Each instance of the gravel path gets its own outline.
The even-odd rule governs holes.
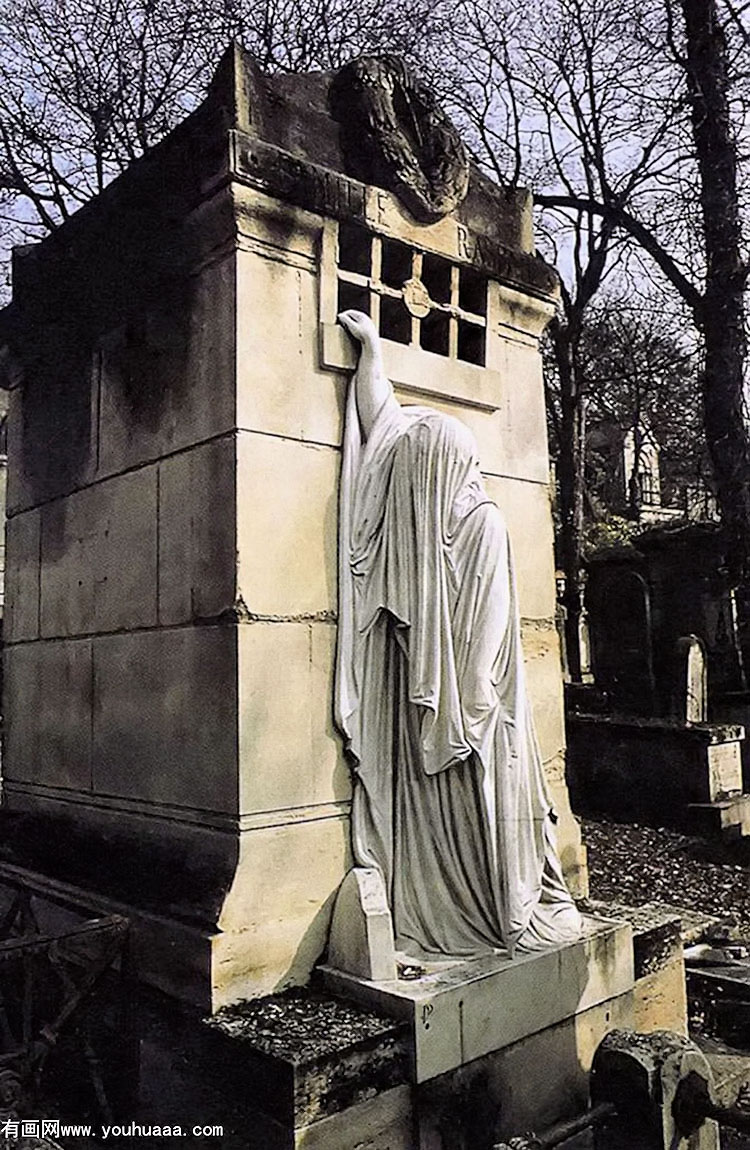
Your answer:
[[[733,916],[742,937],[750,938],[750,866],[738,864],[726,848],[668,830],[587,819],[582,821],[584,840],[588,849],[591,892],[593,898],[618,901],[635,906],[652,901],[661,901],[718,916]]]

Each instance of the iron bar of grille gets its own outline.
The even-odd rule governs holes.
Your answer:
[[[50,948],[53,944],[70,939],[78,935],[90,936],[101,933],[110,933],[114,936],[124,937],[127,930],[127,920],[121,916],[113,915],[89,921],[68,929],[56,936],[37,934],[0,940],[0,961],[16,958],[26,953],[42,952]]]
[[[515,1138],[514,1144],[521,1150],[551,1150],[578,1134],[605,1124],[617,1115],[615,1107],[609,1103],[601,1103],[575,1118],[561,1122],[537,1135],[531,1134],[523,1138]],[[493,1150],[507,1150],[507,1143],[497,1143]]]
[[[577,1134],[600,1125],[604,1125],[616,1115],[615,1107],[609,1103],[601,1103],[578,1117],[557,1124],[539,1136],[540,1146],[545,1150],[550,1150]]]

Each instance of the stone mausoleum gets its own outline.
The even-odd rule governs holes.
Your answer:
[[[585,857],[565,786],[561,665],[557,633],[548,462],[539,340],[556,304],[556,275],[533,254],[530,196],[493,185],[473,165],[459,206],[429,221],[372,156],[357,153],[357,107],[329,99],[330,75],[265,77],[239,48],[228,51],[204,103],[164,141],[49,238],[15,256],[13,302],[0,317],[4,386],[10,390],[1,887],[31,890],[40,920],[113,911],[128,916],[138,978],[203,1012],[305,983],[324,951],[335,894],[349,867],[350,774],[331,715],[335,642],[337,493],[345,393],[356,359],[335,316],[346,307],[369,312],[383,341],[386,370],[402,403],[426,403],[461,418],[477,436],[485,486],[505,515],[514,550],[528,681],[546,774],[557,810],[559,854],[573,894],[586,893]],[[633,966],[625,927],[609,928],[573,946],[569,969],[552,954],[520,963],[502,1044],[517,1044],[506,1074],[524,1074],[518,1042],[554,1022],[558,1053],[580,1073],[607,1027],[629,1018]],[[456,1049],[423,1048],[423,1078],[462,1066],[464,1034],[456,1032]],[[483,1018],[508,997],[475,1006],[474,1057],[493,1049]],[[447,1008],[455,1029],[462,1007],[453,994]]]

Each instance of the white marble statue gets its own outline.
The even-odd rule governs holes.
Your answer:
[[[393,917],[397,949],[416,956],[475,956],[505,948],[510,952],[535,950],[573,939],[580,933],[580,918],[564,883],[552,836],[552,813],[526,696],[518,614],[507,532],[499,511],[484,489],[474,437],[462,423],[427,407],[401,407],[383,370],[379,338],[370,318],[357,311],[345,311],[338,320],[361,347],[347,406],[340,500],[339,642],[337,657],[336,716],[354,763],[353,844],[357,865],[381,871]]]

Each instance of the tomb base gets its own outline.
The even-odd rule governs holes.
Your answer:
[[[323,969],[318,987],[239,1004],[209,1019],[142,991],[142,1092],[139,1120],[192,1124],[194,1114],[224,1125],[224,1145],[266,1150],[348,1150],[359,1144],[371,1150],[470,1150],[486,1143],[490,1130],[497,1141],[580,1114],[587,1106],[590,1068],[597,1045],[612,1028],[633,1025],[633,969],[630,925],[586,917],[584,937],[573,944],[511,962],[502,956],[455,965],[413,981],[359,982],[359,1001],[352,1000],[352,982]]]
[[[682,724],[674,721],[624,716],[574,713],[567,717],[568,777],[573,808],[578,813],[610,815],[621,821],[645,822],[657,826],[673,826],[690,831],[700,827],[696,812],[703,808],[714,808],[728,797],[740,797],[743,788],[741,749],[745,736],[742,726],[713,723]],[[742,809],[732,810],[738,833],[742,833]],[[710,817],[721,822],[721,813]]]
[[[95,823],[81,803],[74,805],[80,825],[71,834],[69,824],[38,813],[0,812],[0,917],[20,887],[29,893],[39,926],[51,930],[102,915],[117,914],[129,920],[133,969],[138,980],[209,1013],[231,1003],[306,983],[325,946],[333,897],[349,857],[345,815],[309,822],[248,829],[187,826],[165,820],[129,820],[108,812]]]
[[[511,959],[505,953],[466,961],[423,964],[424,973],[417,978],[376,981],[325,966],[320,971],[328,991],[406,1023],[414,1052],[410,1076],[417,1089],[421,1150],[441,1146],[437,1132],[456,1120],[455,1106],[464,1106],[463,1122],[475,1109],[474,1094],[492,1103],[499,1116],[497,1135],[516,1133],[528,1125],[540,1126],[581,1110],[587,1095],[587,1074],[597,1044],[611,1027],[632,1024],[634,975],[631,927],[625,923],[585,916],[581,939],[560,947]]]

